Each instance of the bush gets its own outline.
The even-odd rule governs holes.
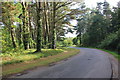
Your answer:
[[[82,40],[82,45],[88,47],[90,42],[89,40],[89,36],[86,32],[84,35],[83,33]]]
[[[56,46],[58,47],[62,47],[63,46],[63,42],[61,41],[57,41]]]
[[[117,50],[117,48],[120,48],[119,44],[119,40],[120,40],[118,37],[118,32],[114,32],[116,33],[112,33],[105,38],[98,47],[101,48],[113,50]]]
[[[72,45],[72,43],[73,45],[72,40],[64,40],[62,45],[64,46],[62,47],[67,47]]]
[[[73,38],[66,38],[66,39],[62,41],[58,41],[56,45],[58,46],[56,47],[67,47],[72,45],[73,44],[72,39]]]
[[[76,37],[72,40],[73,44],[74,45],[78,45],[78,38]]]

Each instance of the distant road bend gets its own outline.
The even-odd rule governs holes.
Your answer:
[[[30,71],[26,74],[24,74],[19,76],[15,76],[13,77],[22,78],[106,78],[110,79],[112,74],[111,64],[109,59],[107,55],[103,52],[99,50],[96,49],[84,48],[70,47],[73,48],[80,49],[80,53],[70,58],[67,59],[69,60],[58,62],[60,63],[56,63],[56,65],[47,67],[40,67],[36,69]]]

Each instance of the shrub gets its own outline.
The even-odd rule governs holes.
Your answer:
[[[72,40],[73,44],[74,45],[78,45],[78,38],[76,37]]]
[[[113,50],[117,50],[118,47],[119,49],[119,43],[118,32],[114,32],[116,33],[112,33],[105,38],[98,47],[101,48]]]

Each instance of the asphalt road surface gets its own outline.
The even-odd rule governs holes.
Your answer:
[[[37,69],[32,70],[25,74],[17,76],[13,76],[19,78],[111,78],[112,73],[110,60],[109,59],[107,55],[103,52],[99,50],[95,49],[85,48],[83,48],[71,47],[74,48],[80,49],[80,53],[72,57],[60,62],[55,64],[56,65],[45,67],[35,68]]]

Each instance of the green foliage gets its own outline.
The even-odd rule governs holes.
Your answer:
[[[72,38],[68,38],[64,40],[63,43],[63,47],[67,47],[72,45],[73,43],[72,42]]]
[[[56,46],[58,47],[62,47],[63,45],[63,41],[57,41]]]
[[[94,15],[91,19],[92,19],[92,23],[89,27],[87,31],[87,35],[90,36],[88,38],[89,42],[89,46],[95,46],[99,44],[99,42],[101,42],[104,38],[106,34],[107,30],[106,29],[107,26],[105,25],[106,23],[105,19],[104,18],[104,17],[99,14]],[[109,25],[109,24],[108,23],[108,25]]]
[[[22,12],[22,5],[21,7],[20,3],[13,4],[15,3],[12,2],[6,2],[2,3],[2,12],[3,16],[2,17],[4,24],[10,26],[9,24],[15,22],[16,20],[20,22],[20,19],[18,17]]]
[[[108,25],[109,25],[107,21],[104,17],[105,16],[103,16],[100,14],[96,13],[92,12],[94,13],[87,15],[89,14],[85,14],[82,19],[81,18],[78,22],[78,25],[76,29],[77,29],[77,33],[79,33],[78,36],[78,37],[80,40],[80,45],[85,46],[95,46],[99,44],[99,42],[103,40],[106,35],[107,31],[107,29]]]
[[[113,11],[109,9],[109,5],[107,10],[106,8],[106,12],[104,14],[104,10],[97,9],[91,10],[91,13],[87,12],[89,13],[83,14],[83,15],[79,17],[78,21],[78,25],[74,28],[77,30],[77,36],[79,40],[80,38],[81,43],[78,44],[84,46],[89,47],[97,47],[111,50],[118,51],[119,54],[120,50],[120,38],[118,37],[120,34],[119,35],[120,29],[119,31],[120,25],[119,26],[120,19],[119,14],[120,10],[119,8],[114,10]],[[102,12],[103,10],[103,14]],[[82,41],[81,39],[82,37]],[[75,40],[74,41],[75,43]]]
[[[73,44],[72,39],[74,38],[67,38],[62,41],[58,41],[57,43],[57,47],[66,47],[74,45]]]
[[[118,32],[114,33],[112,33],[105,38],[98,47],[101,48],[115,50],[116,48],[116,51],[118,47],[119,49],[119,41],[120,39],[118,37]]]
[[[74,39],[73,37],[72,43],[73,41],[73,45],[78,45],[78,38],[76,37]]]
[[[65,36],[66,31],[64,28],[66,24],[71,25],[69,21],[72,19],[75,19],[77,14],[82,14],[80,13],[84,12],[78,9],[71,9],[71,5],[72,6],[76,4],[82,4],[80,3],[68,3],[70,2],[63,3],[65,2],[58,3],[60,2],[52,3],[50,2],[46,3],[42,3],[42,5],[30,2],[16,2],[18,3],[10,2],[3,2],[2,5],[2,24],[4,24],[2,28],[3,28],[3,36],[2,34],[3,39],[1,40],[2,44],[2,53],[6,53],[23,50],[23,48],[26,49],[37,48],[37,51],[41,52],[41,48],[46,48],[44,49],[51,48],[56,48],[56,43],[57,41],[57,46],[68,46],[72,45],[72,42],[68,40],[66,41],[63,36]],[[41,11],[40,8],[43,8]],[[45,9],[48,8],[47,10]],[[83,6],[82,8],[84,8]]]
[[[64,40],[63,43],[63,47],[65,47],[69,46],[69,44],[67,40]]]
[[[82,44],[85,46],[89,46],[90,41],[89,40],[89,36],[86,32],[84,35],[83,33],[82,40]]]
[[[120,59],[120,55],[116,52],[111,51],[103,49],[99,49],[102,50],[111,54],[117,58],[119,61]]]
[[[24,50],[23,48],[27,49],[32,48],[38,48],[38,51],[40,51],[41,47],[45,49],[49,48],[53,48],[60,47],[67,47],[73,45],[73,44],[83,46],[88,46],[95,47],[97,46],[103,48],[109,49],[120,50],[120,38],[117,38],[117,31],[120,36],[118,30],[120,27],[120,23],[119,25],[120,19],[119,15],[120,13],[120,9],[112,10],[110,12],[109,6],[107,6],[106,11],[104,14],[104,10],[100,9],[91,9],[91,10],[85,7],[85,5],[80,3],[79,8],[75,9],[71,9],[70,5],[71,6],[75,5],[75,3],[69,3],[64,4],[63,2],[59,3],[45,3],[41,5],[41,8],[43,8],[43,11],[40,11],[40,9],[37,9],[39,5],[37,3],[37,7],[35,3],[31,4],[28,2],[22,3],[7,2],[3,2],[2,5],[2,22],[5,26],[2,26],[0,34],[2,34],[2,39],[0,39],[0,41],[2,44],[2,53],[12,56],[15,55],[21,55],[21,52],[24,56]],[[77,19],[78,23],[78,24],[75,28],[77,34],[77,38],[64,38],[66,31],[73,32],[71,28],[66,26],[66,24],[70,26],[72,26],[69,21],[72,19]],[[65,25],[68,30],[64,30]],[[37,57],[36,56],[31,56],[28,60],[32,57]],[[45,9],[49,7],[48,11]],[[13,24],[17,22],[17,25]],[[46,54],[45,56],[46,56],[50,54]],[[57,6],[54,5],[57,4]],[[100,5],[102,6],[101,8],[104,6]],[[21,57],[20,60],[21,62]]]
[[[12,49],[11,46],[12,45],[9,33],[7,28],[3,29],[1,29],[1,35],[2,39],[0,41],[2,44],[2,49],[1,47],[2,51],[1,49],[2,52],[9,51]]]

